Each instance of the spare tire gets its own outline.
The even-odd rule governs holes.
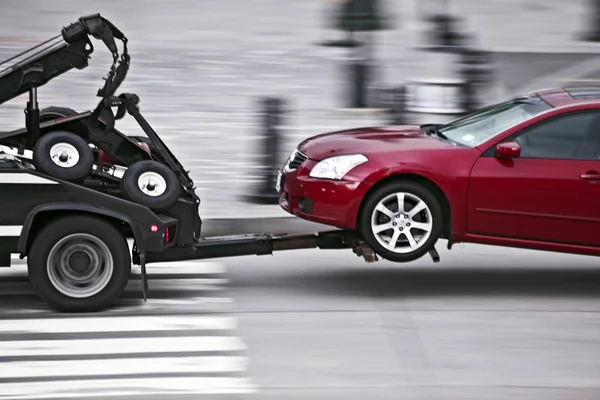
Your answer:
[[[181,188],[179,180],[174,172],[164,164],[157,161],[148,160],[144,160],[133,163],[125,172],[121,181],[121,187],[124,197],[132,201],[156,211],[166,210],[176,203],[179,197]]]
[[[94,161],[93,153],[87,142],[84,139],[73,133],[65,131],[54,131],[46,134],[41,137],[36,144],[33,150],[34,164],[39,171],[59,179],[70,181],[79,181],[84,179],[91,174]]]
[[[45,108],[40,111],[40,122],[46,122],[55,119],[77,115],[79,113],[71,108],[63,107],[50,106],[50,107]]]

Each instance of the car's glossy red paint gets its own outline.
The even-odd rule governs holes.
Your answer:
[[[371,187],[370,183],[347,179],[340,181],[316,179],[308,176],[310,170],[317,162],[309,160],[297,170],[291,172],[286,176],[285,185],[286,195],[281,197],[280,204],[283,209],[299,217],[315,222],[347,229],[354,229],[357,214],[362,199]],[[304,198],[312,199],[313,203],[312,212],[308,213],[300,210],[299,201]]]
[[[513,144],[507,146],[506,157],[483,157],[484,153],[496,150],[497,145],[521,130],[538,122],[566,112],[590,109],[600,109],[600,99],[575,100],[564,89],[551,89],[537,94],[554,108],[510,128],[475,147],[457,147],[426,135],[416,126],[374,127],[348,130],[315,136],[300,143],[298,149],[309,158],[298,170],[289,172],[284,179],[280,204],[283,209],[304,219],[348,229],[355,229],[361,204],[372,188],[388,179],[400,176],[410,176],[429,181],[439,188],[447,200],[451,213],[449,243],[468,242],[595,255],[600,255],[600,180],[582,179],[581,175],[600,172],[600,161],[577,161],[511,158],[510,146],[516,151]],[[313,166],[319,161],[332,156],[362,153],[370,160],[352,169],[341,181],[312,178],[308,175]],[[298,201],[302,198],[312,199],[312,210],[308,212],[301,211]],[[578,204],[565,214],[565,204]]]

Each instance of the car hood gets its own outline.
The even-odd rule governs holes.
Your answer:
[[[454,146],[450,143],[439,141],[425,134],[420,130],[418,125],[406,125],[407,126],[372,127],[347,130],[323,134],[306,139],[299,145],[298,150],[311,159],[319,161],[326,158],[339,155],[360,153],[365,155],[401,151],[410,151],[430,149],[442,149]]]

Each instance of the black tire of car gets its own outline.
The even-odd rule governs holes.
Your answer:
[[[47,133],[40,138],[33,149],[34,164],[39,171],[47,174],[56,178],[68,181],[81,181],[91,174],[94,161],[93,151],[84,139],[73,133],[65,131],[55,131]],[[53,147],[61,144],[65,145],[72,152],[76,152],[78,157],[77,162],[71,166],[62,166],[57,164],[53,159],[52,152]]]
[[[436,243],[440,236],[443,225],[443,216],[442,209],[438,200],[431,190],[424,185],[410,181],[395,181],[385,185],[375,190],[368,198],[362,209],[362,213],[359,217],[360,234],[379,256],[389,261],[401,263],[411,262],[420,258],[426,254]],[[380,244],[375,237],[371,227],[371,217],[378,202],[390,194],[400,192],[411,193],[422,199],[426,204],[431,212],[432,220],[432,230],[430,236],[422,246],[413,252],[405,253],[395,253],[387,249]]]
[[[124,292],[131,275],[131,258],[128,244],[124,236],[110,223],[98,217],[77,215],[64,217],[52,222],[39,231],[31,245],[28,257],[28,271],[30,282],[37,295],[51,307],[60,312],[95,312],[104,310],[114,303]],[[59,291],[51,281],[48,270],[49,257],[52,249],[62,239],[73,234],[85,234],[90,235],[98,239],[107,246],[112,257],[113,270],[109,281],[100,292],[90,297],[78,298],[70,297]]]
[[[65,107],[61,107],[51,106],[46,108],[45,108],[40,111],[40,122],[46,122],[58,118],[72,116],[78,114],[75,110]]]
[[[121,181],[121,187],[124,197],[134,202],[147,207],[155,211],[162,211],[167,209],[173,205],[179,198],[181,186],[179,180],[174,172],[165,165],[159,162],[151,160],[144,160],[133,163],[125,172]],[[154,185],[158,184],[157,188],[160,189],[160,186],[164,186],[164,191],[157,195],[150,195],[145,193],[140,185],[140,178],[143,178],[145,174],[149,174],[151,183],[154,179]]]

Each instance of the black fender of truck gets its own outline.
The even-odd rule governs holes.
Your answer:
[[[40,205],[34,208],[26,217],[17,245],[17,251],[21,253],[25,253],[27,249],[27,243],[30,231],[34,220],[37,215],[43,212],[54,211],[72,212],[74,213],[81,212],[108,217],[119,220],[129,225],[132,229],[138,252],[142,253],[145,252],[143,241],[143,235],[138,224],[137,224],[129,217],[124,214],[111,210],[87,204],[65,202]]]

